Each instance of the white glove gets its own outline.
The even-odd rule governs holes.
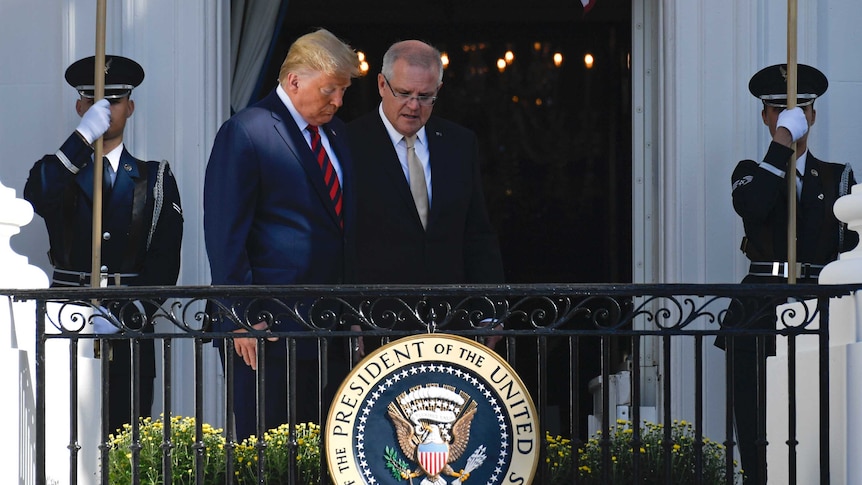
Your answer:
[[[92,319],[94,333],[99,334],[110,334],[119,332],[121,330],[113,323],[103,315],[111,315],[110,311],[103,306],[99,306],[98,311],[94,312]]]
[[[794,143],[807,133],[809,126],[803,110],[799,107],[795,107],[792,109],[786,109],[779,114],[776,129],[782,127],[786,128],[791,134]]]
[[[90,107],[84,114],[76,130],[90,144],[103,135],[108,129],[110,125],[111,114],[109,101],[106,99],[101,99]]]

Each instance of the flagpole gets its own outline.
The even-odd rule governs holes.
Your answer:
[[[97,288],[101,286],[101,252],[103,193],[103,139],[101,135],[94,143],[94,163],[93,167],[94,173],[92,194],[93,194],[92,231],[91,237],[92,245],[90,280],[90,287]],[[104,98],[105,68],[106,0],[97,0],[96,17],[96,29],[94,69],[94,103]],[[101,340],[95,340],[93,350],[95,359],[101,357]],[[98,300],[93,300],[94,305],[100,304]]]
[[[101,249],[103,190],[103,140],[101,136],[94,143],[94,166],[92,230],[92,254],[90,278],[91,287],[97,288],[101,286]],[[94,103],[104,98],[105,72],[105,43],[106,21],[106,0],[97,0],[96,23],[96,44],[94,76]]]
[[[797,255],[796,233],[797,229],[797,179],[796,164],[797,160],[796,143],[792,141],[791,148],[793,152],[788,163],[787,175],[788,213],[787,252],[787,276],[788,284],[795,284],[797,275],[796,267]],[[797,0],[788,0],[787,21],[787,110],[796,107],[797,95]]]

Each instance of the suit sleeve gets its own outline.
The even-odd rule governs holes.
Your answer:
[[[245,125],[235,118],[230,118],[217,133],[206,170],[204,190],[204,237],[214,285],[244,285],[253,283],[247,248],[247,242],[254,217],[259,174],[259,170],[252,139]]]
[[[61,214],[60,208],[63,191],[70,184],[74,183],[78,172],[84,165],[90,161],[93,149],[74,132],[54,155],[47,155],[35,163],[31,169],[23,193],[24,198],[32,204],[35,212],[47,221]]]
[[[467,217],[467,227],[465,228],[464,261],[468,283],[484,284],[504,283],[504,273],[501,254],[497,236],[488,216],[479,164],[478,140],[472,135],[470,150],[472,154],[472,177],[473,181],[472,194]]]
[[[784,174],[787,162],[793,153],[791,149],[772,141],[763,162],[759,164],[750,159],[739,162],[732,175],[732,196],[734,209],[744,221],[759,224],[763,224],[772,219],[777,208],[783,207],[787,199],[787,184]]]

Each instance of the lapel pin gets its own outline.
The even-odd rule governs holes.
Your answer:
[[[435,135],[441,137],[443,136],[442,132],[438,131],[435,131]]]
[[[824,198],[824,196],[822,193],[818,195],[818,199],[821,200],[825,199]]]
[[[811,169],[810,172],[810,174],[816,177],[819,175],[816,169]]]
[[[130,172],[132,169],[131,165],[127,163],[125,163],[123,168],[128,172]]]

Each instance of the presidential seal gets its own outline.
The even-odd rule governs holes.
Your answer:
[[[423,334],[400,339],[374,351],[355,367],[339,388],[329,412],[325,430],[327,464],[333,482],[342,485],[459,485],[467,482],[478,485],[531,484],[537,466],[541,442],[536,410],[529,394],[519,377],[503,358],[487,347],[462,337],[443,334]]]

